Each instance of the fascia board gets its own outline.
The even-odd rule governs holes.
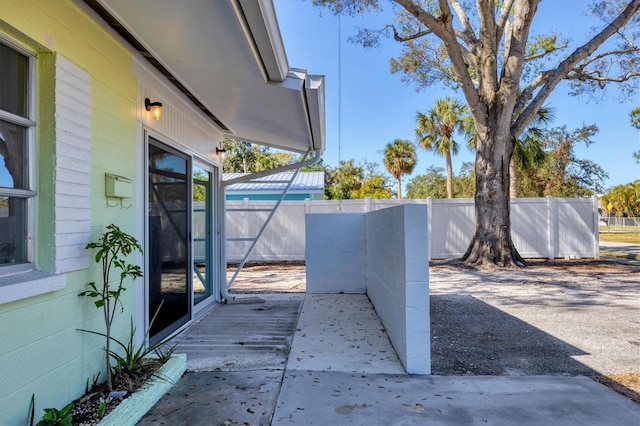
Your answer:
[[[326,123],[325,118],[325,99],[324,76],[320,75],[307,75],[305,81],[305,86],[304,90],[306,95],[311,135],[314,150],[323,152],[325,148]]]
[[[289,70],[288,62],[284,45],[281,35],[275,10],[272,0],[233,0],[239,7],[235,7],[236,13],[240,13],[243,15],[237,17],[242,21],[246,22],[248,29],[248,34],[245,32],[249,42],[255,45],[256,50],[259,57],[256,58],[260,66],[264,68],[267,79],[272,82],[281,82],[285,80]]]

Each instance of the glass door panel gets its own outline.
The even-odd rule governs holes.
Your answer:
[[[211,186],[212,176],[210,171],[198,166],[193,166],[193,249],[194,253],[193,260],[193,279],[194,305],[198,304],[213,294],[212,288],[213,276],[211,272],[212,258],[212,234],[211,230],[212,222],[212,190]]]
[[[171,149],[152,137],[149,137],[148,150],[148,230],[149,236],[148,255],[149,263],[147,275],[149,284],[148,301],[150,322],[156,316],[150,328],[150,337],[152,342],[160,341],[187,322],[191,315],[191,264],[190,255],[191,245],[190,241],[191,205],[190,182],[190,162],[189,158]]]

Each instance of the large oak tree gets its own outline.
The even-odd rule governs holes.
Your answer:
[[[636,14],[640,8],[640,0],[602,0],[593,2],[589,10],[598,15],[601,24],[586,43],[569,48],[570,43],[553,34],[535,34],[531,29],[541,0],[314,0],[315,4],[326,6],[335,13],[357,14],[393,5],[396,12],[394,22],[383,29],[364,29],[357,38],[365,46],[375,44],[379,36],[386,32],[403,45],[403,51],[399,57],[391,60],[392,72],[401,72],[406,79],[423,88],[437,82],[447,82],[462,92],[473,117],[477,135],[475,213],[475,231],[469,247],[462,260],[471,264],[508,266],[525,264],[512,242],[511,235],[509,194],[510,164],[516,141],[535,117],[537,112],[561,81],[569,80],[573,92],[587,91],[592,93],[612,82],[627,84],[640,74],[640,54],[636,44],[638,19]],[[576,2],[576,14],[585,11],[588,3]]]

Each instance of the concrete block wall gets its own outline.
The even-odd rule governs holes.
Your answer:
[[[358,293],[363,294],[367,292],[366,271],[366,214],[307,214],[306,219],[306,270],[307,282],[306,289],[307,293]]]
[[[407,372],[413,374],[431,374],[430,345],[429,275],[428,260],[427,206],[418,204],[393,207],[372,212],[367,215],[367,293],[379,316],[396,351]]]
[[[308,214],[306,220],[306,249],[307,293],[366,293],[380,318],[397,353],[407,372],[413,374],[430,374],[430,331],[427,211],[427,205],[414,204],[398,206],[363,214]]]

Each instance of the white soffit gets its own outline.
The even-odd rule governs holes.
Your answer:
[[[272,0],[96,0],[99,4],[143,46],[147,51],[229,130],[229,136],[255,143],[298,152],[323,151],[325,146],[324,91],[324,77],[309,75],[304,71],[289,69],[276,18]]]

